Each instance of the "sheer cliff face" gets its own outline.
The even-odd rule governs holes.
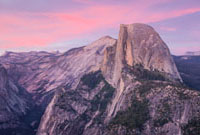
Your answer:
[[[14,113],[11,111],[13,111],[19,114],[22,114],[26,112],[26,101],[25,103],[24,99],[20,99],[20,95],[17,95],[20,93],[20,89],[10,80],[9,79],[6,69],[1,65],[0,66],[0,88],[1,100],[4,101],[0,103],[4,103],[6,104],[1,104],[1,107],[5,105],[6,106],[7,104],[6,110],[4,111],[8,111],[8,115],[10,113]],[[2,114],[1,117],[3,117]]]
[[[19,87],[14,83],[12,82],[8,76],[7,71],[1,64],[0,66],[0,104],[1,102],[0,109],[0,133],[3,134],[9,134],[22,133],[20,134],[29,132],[31,135],[31,131],[27,125],[22,121],[21,117],[26,115],[27,112],[30,106],[28,99],[29,95],[23,89]],[[18,129],[18,133],[17,131]]]
[[[180,79],[180,77],[173,60],[171,56],[170,52],[167,46],[156,31],[151,27],[147,25],[143,24],[133,24],[131,25],[121,25],[120,29],[119,40],[119,44],[124,47],[123,48],[125,60],[128,65],[132,66],[137,64],[141,64],[143,65],[145,69],[153,70],[157,70],[161,72],[169,73],[171,75],[176,79]]]
[[[106,82],[100,71],[95,71],[97,72],[92,72],[83,76],[77,87],[74,90],[68,87],[64,87],[58,88],[58,91],[49,105],[41,121],[40,126],[38,130],[38,135],[78,135],[82,134],[86,135],[93,134],[97,134],[101,132],[101,126],[103,129],[104,119],[107,114],[106,109],[107,105],[110,103],[114,92],[114,88]]]
[[[113,82],[115,84],[117,83],[120,77],[120,73],[122,68],[127,65],[132,66],[138,65],[142,65],[145,69],[152,70],[156,70],[162,72],[171,80],[177,80],[182,81],[182,80],[178,72],[175,64],[172,58],[169,50],[167,46],[156,31],[150,26],[143,24],[134,24],[126,25],[122,24],[120,27],[120,30],[117,45],[111,49],[108,49],[106,53],[107,58],[106,56],[104,59],[104,66],[109,66],[107,67],[103,67],[102,69],[104,73],[107,73],[106,69],[108,69],[112,66],[113,66],[114,71],[113,75],[110,75],[110,78]],[[110,62],[110,60],[111,60],[114,65],[111,65],[106,61]],[[115,52],[111,51],[115,49]],[[112,60],[111,58],[112,55]]]
[[[157,32],[150,26],[143,24],[134,24],[126,25],[122,24],[120,27],[119,37],[118,38],[117,45],[115,45],[106,49],[102,66],[102,71],[107,81],[115,87],[116,87],[116,95],[109,110],[108,118],[116,115],[120,107],[122,106],[120,100],[122,99],[124,91],[127,87],[126,80],[122,76],[122,72],[124,68],[130,67],[134,68],[139,67],[143,68],[149,71],[154,71],[158,72],[164,76],[165,78],[175,82],[178,81],[182,81],[182,80],[178,72],[171,55],[169,50],[165,43],[162,40]]]
[[[133,24],[131,25],[121,25],[119,35],[119,39],[111,45],[103,49],[104,53],[97,63],[99,72],[96,70],[85,72],[81,74],[76,86],[72,87],[66,83],[55,90],[58,91],[48,106],[42,119],[37,134],[40,135],[54,135],[58,134],[65,135],[123,135],[125,134],[158,135],[162,134],[167,135],[180,135],[184,133],[190,132],[190,129],[194,129],[194,134],[198,133],[198,124],[200,113],[200,106],[198,105],[200,101],[200,93],[189,89],[182,86],[177,80],[181,81],[181,79],[168,49],[157,33],[149,26],[142,24]]]

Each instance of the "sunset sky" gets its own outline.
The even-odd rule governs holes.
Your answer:
[[[90,43],[103,36],[109,35],[117,39],[120,24],[122,23],[126,24],[133,23],[145,23],[149,24],[155,28],[169,47],[172,53],[178,55],[182,54],[186,51],[200,51],[200,0],[97,0],[22,0],[0,0],[0,53],[7,51],[26,51],[35,50],[54,51],[56,50],[65,51],[71,48],[82,46]]]

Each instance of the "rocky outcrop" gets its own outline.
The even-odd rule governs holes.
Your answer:
[[[79,134],[86,135],[122,135],[126,134],[157,135],[163,134],[168,135],[181,135],[191,131],[189,129],[195,129],[194,133],[198,134],[198,125],[197,121],[199,120],[200,113],[200,108],[198,104],[200,101],[200,93],[183,87],[180,85],[169,81],[157,80],[149,78],[137,76],[137,70],[126,68],[122,68],[122,78],[124,88],[120,96],[117,100],[116,105],[114,108],[114,112],[110,117],[110,109],[111,109],[113,100],[116,99],[116,93],[117,89],[112,88],[104,79],[100,72],[93,72],[83,76],[76,89],[71,89],[67,86],[59,88],[59,92],[55,96],[47,108],[39,127],[37,135],[56,135],[54,134],[69,135]],[[146,70],[147,74],[157,76],[152,72],[144,69],[144,73]]]
[[[118,38],[117,45],[107,48],[105,52],[104,61],[101,69],[106,79],[112,85],[117,88],[116,96],[113,100],[113,103],[110,109],[109,118],[114,114],[115,115],[118,109],[117,104],[125,88],[124,84],[124,80],[122,78],[122,72],[123,68],[128,66],[133,67],[141,66],[141,67],[150,71],[157,71],[159,72],[168,79],[174,81],[182,81],[182,80],[178,72],[175,64],[169,50],[167,46],[160,37],[158,33],[150,26],[143,24],[134,24],[126,25],[122,24],[120,27],[119,37]]]
[[[74,90],[68,87],[64,87],[58,88],[58,91],[51,102],[48,106],[44,115],[41,121],[40,126],[38,130],[37,135],[55,135],[59,134],[64,135],[64,134],[68,135],[76,135],[81,134],[86,135],[101,134],[104,124],[105,116],[107,115],[106,108],[110,102],[113,96],[114,92],[114,88],[106,82],[100,71],[95,71],[97,72],[92,72],[83,76],[77,87]]]
[[[119,80],[121,71],[124,66],[126,65],[133,66],[138,65],[142,65],[144,68],[152,71],[156,70],[163,73],[168,78],[171,80],[176,80],[182,81],[182,80],[178,72],[175,64],[169,50],[167,46],[156,31],[150,26],[143,24],[134,24],[126,25],[122,24],[120,27],[120,30],[118,39],[117,46],[115,46],[111,49],[107,49],[105,58],[104,59],[104,64],[102,68],[104,74],[105,73],[108,77],[107,73],[110,70],[106,71],[112,66],[113,66],[114,71],[111,73],[114,75],[108,75],[110,76],[109,80],[112,80],[111,83],[117,84]],[[111,62],[112,61],[113,65],[109,65],[111,64],[107,62]],[[112,60],[107,60],[107,59],[111,59],[112,56]],[[114,52],[112,51],[115,50]]]
[[[110,124],[108,124],[108,128],[105,132],[106,135],[110,135],[137,134],[146,135],[144,134],[153,135],[158,135],[162,134],[169,135],[178,135],[189,134],[191,133],[190,129],[194,130],[194,134],[198,134],[199,130],[198,129],[198,123],[200,114],[199,111],[200,109],[198,105],[197,105],[200,100],[199,92],[190,90],[186,88],[167,82],[163,81],[154,81],[148,80],[138,81],[134,81],[135,83],[130,84],[131,80],[127,79],[126,87],[120,99],[116,104],[120,104],[119,108],[120,108],[114,118],[110,120]],[[193,123],[194,125],[190,124]]]

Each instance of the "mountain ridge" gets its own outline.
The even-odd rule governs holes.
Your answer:
[[[200,51],[194,51],[196,52],[189,51],[184,54],[187,56],[200,56]]]

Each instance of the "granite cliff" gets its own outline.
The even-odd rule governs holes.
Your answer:
[[[31,97],[23,88],[19,87],[16,83],[11,80],[7,73],[7,71],[1,64],[0,66],[0,104],[1,102],[0,109],[0,134],[4,135],[7,134],[12,135],[21,134],[25,134],[29,133],[30,135],[33,133],[31,128],[30,127],[26,122],[24,118],[27,114],[29,110],[31,107]]]
[[[113,75],[109,75],[109,79],[113,80],[114,82],[112,83],[117,83],[118,79],[119,79],[120,75],[117,74],[120,73],[122,68],[126,65],[131,66],[140,65],[145,69],[152,71],[156,70],[162,73],[169,79],[171,80],[178,81],[182,81],[182,80],[177,69],[169,50],[167,46],[156,31],[150,26],[143,24],[132,24],[126,25],[123,24],[120,26],[120,30],[117,45],[111,47],[106,50],[106,53],[104,59],[104,64],[102,68],[103,72],[107,75],[108,75],[107,70],[108,68],[108,72],[111,72],[109,68],[113,67]],[[111,60],[113,64],[112,66],[111,64]]]

